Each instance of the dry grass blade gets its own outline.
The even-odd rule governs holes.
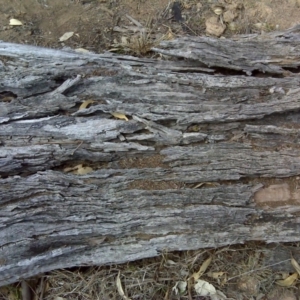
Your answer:
[[[291,260],[292,267],[293,266],[299,275],[300,275],[300,267],[296,260],[293,258]]]
[[[45,277],[42,277],[39,282],[37,286],[36,285],[35,296],[34,300],[43,300],[44,298],[45,293],[46,295],[48,288],[49,290],[49,282],[47,281],[45,281]]]
[[[132,300],[126,296],[123,289],[120,278],[120,270],[119,272],[116,279],[116,283],[117,289],[119,293],[120,296],[125,300]]]
[[[153,48],[157,47],[161,41],[173,39],[173,35],[170,29],[166,34],[157,36],[153,32],[150,28],[140,27],[136,28],[140,28],[139,32],[129,37],[125,36],[120,38],[121,41],[114,40],[112,47],[109,51],[114,52],[119,52],[119,51],[136,55],[141,56],[149,54]]]
[[[196,292],[194,288],[195,283],[192,271],[201,271],[203,279],[213,285],[218,293],[214,295],[218,300],[227,298],[219,295],[221,289],[225,296],[232,292],[232,287],[239,283],[240,278],[245,275],[249,275],[259,281],[260,290],[265,294],[274,288],[275,274],[269,266],[291,262],[290,255],[288,260],[284,260],[268,265],[264,265],[258,259],[263,248],[254,243],[245,245],[225,247],[214,252],[211,263],[208,257],[211,249],[170,253],[165,252],[159,257],[146,259],[116,266],[109,266],[73,269],[72,271],[66,270],[50,272],[45,279],[46,288],[43,299],[48,300],[60,299],[71,300],[134,299],[141,299],[145,300],[156,299],[197,299]],[[96,245],[104,242],[103,238],[99,240],[89,240],[90,245]],[[292,278],[292,286],[298,286],[295,274]],[[16,287],[12,286],[10,293],[16,294]],[[118,279],[119,290],[115,287]],[[227,276],[231,278],[229,283],[227,280]],[[236,296],[228,299],[238,299]],[[184,282],[188,283],[187,289]],[[2,294],[0,288],[0,299]],[[119,272],[119,278],[116,278]],[[12,299],[21,299],[16,297]]]
[[[32,298],[31,288],[30,287],[27,281],[26,280],[22,280],[21,284],[22,298],[24,300],[31,300]]]
[[[126,17],[133,23],[137,26],[140,27],[144,27],[142,24],[130,16],[126,14]]]

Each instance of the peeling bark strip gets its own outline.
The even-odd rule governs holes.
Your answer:
[[[283,242],[300,241],[299,228],[300,195],[298,191],[300,168],[299,129],[300,117],[300,82],[299,77],[300,25],[283,33],[243,36],[230,40],[217,40],[205,37],[187,37],[164,43],[155,51],[171,56],[184,57],[185,60],[157,60],[109,54],[87,54],[0,42],[0,286],[50,270],[81,265],[95,265],[124,262],[157,255],[163,251],[195,249],[203,247],[216,247],[253,240],[269,242]],[[85,100],[92,100],[86,109],[78,109]],[[113,118],[116,112],[125,115],[129,120]],[[252,77],[244,75],[239,71],[258,74]],[[78,175],[82,170],[90,170],[88,174]]]

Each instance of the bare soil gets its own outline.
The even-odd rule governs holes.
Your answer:
[[[204,35],[208,32],[214,35],[213,29],[209,24],[209,19],[216,17],[217,27],[223,24],[226,28],[222,35],[226,37],[241,33],[259,33],[272,30],[283,30],[293,26],[299,21],[300,11],[300,0],[264,0],[260,1],[252,0],[180,0],[180,7],[181,19],[178,19],[178,12],[174,13],[172,0],[52,0],[0,0],[0,40],[55,48],[70,47],[74,49],[83,48],[97,53],[113,49],[121,50],[115,45],[129,39],[133,36],[142,33],[139,27],[130,20],[130,16],[144,27],[146,38],[158,41],[163,38],[173,38],[177,36],[188,34],[193,35]],[[59,38],[66,32],[74,32],[73,36],[66,41],[60,42]],[[9,26],[11,17],[22,22],[23,26]],[[219,6],[224,14],[218,17],[214,11]],[[121,47],[122,51],[127,47]]]
[[[176,10],[173,1],[167,0],[0,0],[0,39],[7,42],[20,43],[56,48],[69,47],[73,49],[81,48],[98,53],[105,51],[111,51],[137,55],[151,55],[151,47],[164,39],[171,39],[184,35],[209,35],[221,37],[230,37],[236,34],[256,33],[261,34],[268,31],[284,30],[300,22],[300,0],[181,0]],[[193,273],[197,272],[207,257],[213,256],[210,268],[203,279],[212,284],[230,299],[266,299],[270,300],[285,299],[299,299],[299,285],[297,281],[292,286],[278,287],[274,281],[286,278],[290,275],[289,271],[276,272],[270,268],[261,267],[260,262],[266,245],[251,244],[243,246],[232,246],[221,249],[204,250],[176,253],[164,253],[160,257],[118,266],[84,268],[57,271],[42,275],[29,282],[35,299],[130,299],[168,299],[206,299],[192,293],[192,283],[189,279]],[[160,166],[162,162],[160,157],[152,157],[146,161],[134,160],[122,162],[121,168],[131,167]],[[21,285],[17,284],[8,287],[0,288],[0,299],[21,299]],[[162,182],[148,189],[163,189],[179,187],[180,183],[175,182],[169,183]],[[127,296],[122,296],[115,281],[119,273],[124,292]],[[183,281],[189,282],[187,288],[181,293],[178,284]],[[9,25],[11,18],[19,20],[23,25],[13,26]],[[64,41],[59,41],[65,32],[73,32],[72,36]],[[139,182],[133,187],[146,189],[147,183]],[[298,243],[291,247],[299,248]]]

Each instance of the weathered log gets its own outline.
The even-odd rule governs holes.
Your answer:
[[[165,250],[181,250],[220,246],[249,241],[280,242],[299,241],[299,210],[300,193],[298,186],[300,170],[299,129],[300,89],[299,82],[300,25],[283,33],[272,33],[261,36],[248,35],[230,40],[220,40],[204,37],[188,37],[164,43],[156,51],[168,56],[178,56],[185,59],[151,59],[109,54],[83,54],[68,50],[46,49],[0,42],[0,286],[50,270],[74,266],[119,263],[157,255]],[[79,164],[91,166],[90,173],[79,175],[71,168]],[[80,103],[89,99],[93,100],[92,106],[79,110]],[[124,114],[129,120],[117,119],[112,116],[116,112]]]

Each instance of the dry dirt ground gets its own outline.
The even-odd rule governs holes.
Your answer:
[[[79,48],[98,53],[105,51],[111,51],[136,55],[151,55],[151,47],[164,39],[171,39],[184,35],[209,35],[226,38],[235,34],[258,33],[275,30],[284,30],[300,22],[300,0],[188,0],[182,0],[175,4],[173,0],[0,0],[0,40],[7,42],[22,43],[57,48],[69,47],[75,49]],[[242,246],[232,246],[220,249],[206,249],[177,253],[163,253],[161,257],[115,266],[54,271],[48,274],[44,274],[28,282],[34,299],[51,299],[56,300],[77,299],[210,299],[209,297],[197,296],[194,287],[192,275],[207,264],[204,274],[201,278],[225,294],[228,298],[221,297],[216,299],[294,300],[299,298],[299,281],[289,270],[274,271],[270,266],[262,266],[261,262],[266,245],[249,244]],[[0,299],[21,299],[21,282],[0,289]],[[21,25],[10,26],[10,19],[17,19]],[[64,40],[59,40],[68,31],[72,36]],[[289,246],[299,248],[298,243]]]
[[[236,34],[268,31],[277,29],[282,30],[289,28],[299,22],[300,10],[300,0],[212,0],[178,0],[180,5],[180,12],[173,9],[173,0],[0,0],[0,40],[57,48],[67,47],[76,48],[83,48],[98,53],[106,50],[123,51],[130,50],[130,46],[124,47],[125,43],[133,43],[142,36],[148,40],[157,42],[161,39],[172,38],[185,34],[196,35],[203,35],[207,33],[214,35],[227,37]],[[11,17],[19,20],[24,25],[18,26],[9,26]],[[65,41],[58,40],[67,32],[74,32],[73,36]],[[138,46],[133,49],[138,53]]]

